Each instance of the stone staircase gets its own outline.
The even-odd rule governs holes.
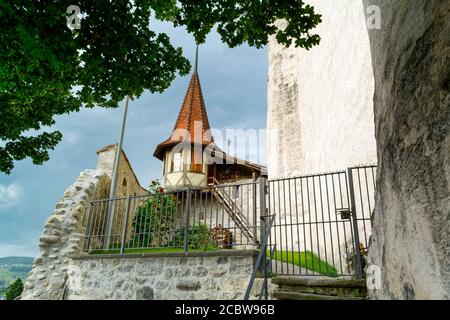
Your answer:
[[[348,278],[334,278],[318,276],[303,277],[297,276],[277,276],[272,279],[272,283],[273,283],[278,285],[278,289],[274,291],[273,296],[274,298],[282,300],[362,300],[366,298],[367,293],[365,281]]]

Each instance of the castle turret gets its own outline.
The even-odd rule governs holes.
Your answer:
[[[155,157],[163,161],[163,178],[162,185],[167,188],[174,188],[190,186],[205,186],[207,183],[207,162],[204,158],[203,151],[205,147],[211,144],[213,140],[210,133],[210,128],[204,100],[202,94],[199,76],[197,71],[198,51],[197,47],[195,68],[176,122],[170,137],[166,140],[158,144],[154,153]]]
[[[154,153],[155,157],[163,161],[163,175],[162,186],[168,189],[174,189],[188,187],[200,187],[208,185],[239,181],[239,180],[255,178],[267,174],[265,167],[238,158],[227,154],[216,145],[211,135],[209,122],[203,97],[197,68],[198,64],[198,47],[196,53],[195,68],[173,130],[169,138],[158,145]]]

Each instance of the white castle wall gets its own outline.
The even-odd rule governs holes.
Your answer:
[[[300,48],[284,48],[271,38],[269,47],[268,120],[268,178],[294,176],[341,170],[360,164],[372,164],[377,163],[373,109],[374,79],[372,69],[369,40],[362,0],[335,1],[329,0],[313,0],[309,2],[322,17],[323,21],[315,31],[321,36],[321,43],[308,51]],[[339,220],[335,210],[349,207],[345,190],[344,204],[335,204],[331,201],[328,207],[325,197],[322,204],[319,200],[320,192],[331,195],[331,190],[326,191],[324,181],[321,187],[316,179],[316,194],[311,190],[300,191],[299,180],[295,191],[293,181],[291,190],[281,190],[282,194],[292,198],[297,197],[297,208],[293,200],[273,199],[273,211],[278,213],[279,225],[291,224],[295,227],[279,227],[277,241],[283,249],[299,251],[311,251],[344,271],[347,267],[345,261],[347,254],[344,249],[346,242],[351,241],[350,222],[313,224],[311,229],[303,224],[318,221]],[[364,208],[366,217],[370,217],[373,206],[373,183],[370,183],[370,196],[362,195],[362,202],[358,205]],[[363,232],[371,233],[360,223],[358,227],[361,237],[361,242],[366,248],[367,242]],[[312,200],[316,196],[316,204],[306,205],[307,195]],[[277,184],[273,184],[273,194],[279,193]],[[345,189],[346,183],[344,178],[341,185]],[[323,207],[325,217],[321,218]],[[369,199],[372,207],[369,211]],[[303,193],[303,205],[301,199]]]
[[[309,50],[291,47],[287,49],[280,45],[272,38],[269,45],[268,106],[268,168],[269,178],[326,171],[339,170],[358,164],[376,163],[376,149],[374,133],[373,100],[374,87],[369,42],[362,0],[333,1],[329,0],[312,0],[308,2],[322,15],[323,21],[315,31],[322,37],[321,44]]]

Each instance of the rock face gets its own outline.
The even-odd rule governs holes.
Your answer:
[[[378,5],[381,10],[382,19],[381,30],[369,31],[375,81],[374,112],[378,159],[378,177],[375,212],[372,227],[372,243],[369,251],[370,262],[381,268],[381,288],[371,293],[373,298],[388,299],[450,299],[450,92],[450,1],[435,0],[396,1],[364,0],[365,6]]]
[[[269,177],[278,177],[344,169],[352,165],[377,163],[373,118],[373,103],[374,81],[371,66],[370,49],[362,0],[333,1],[329,0],[308,1],[322,16],[323,21],[315,32],[322,37],[321,44],[308,51],[298,48],[285,48],[277,44],[275,39],[271,39],[269,46],[268,120],[268,169]]]

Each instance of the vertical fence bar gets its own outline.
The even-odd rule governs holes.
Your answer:
[[[261,177],[259,182],[260,196],[260,216],[261,222],[260,237],[260,242],[261,246],[260,250],[262,250],[263,272],[265,280],[268,276],[267,264],[266,251],[267,246],[266,239],[267,224],[266,221],[266,209],[265,211],[266,206],[265,202],[266,194],[266,179]],[[265,299],[267,300],[268,292],[267,287],[264,290]]]
[[[185,213],[185,220],[184,239],[184,254],[187,255],[188,249],[188,242],[189,238],[188,238],[189,218],[190,203],[191,197],[191,189],[189,188],[187,188],[186,202]]]
[[[92,217],[93,216],[92,211],[94,204],[93,202],[90,202],[87,213],[84,217],[85,218],[87,217],[85,232],[85,239],[83,245],[84,251],[85,251],[89,252],[90,248],[93,228]]]
[[[354,231],[355,251],[355,271],[357,279],[362,279],[362,271],[361,262],[360,245],[359,234],[357,218],[356,208],[356,204],[354,191],[353,180],[353,175],[352,168],[347,168],[348,177],[349,191],[350,201],[350,205],[352,217],[352,223]]]
[[[129,213],[132,199],[132,197],[130,194],[128,197],[127,205],[124,218],[123,220],[122,237],[121,241],[120,254],[123,254],[124,252],[124,247],[126,239],[126,232],[127,230]]]
[[[256,247],[258,242],[257,235],[257,201],[256,196],[257,198],[256,185],[256,177],[254,173],[253,174],[253,182],[252,187],[253,191],[252,195],[253,207],[253,214],[254,234],[254,244]],[[250,202],[249,200],[248,203]]]

